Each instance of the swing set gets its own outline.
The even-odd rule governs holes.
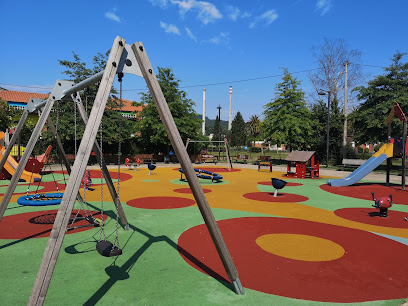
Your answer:
[[[175,150],[184,173],[192,191],[200,211],[228,276],[237,294],[245,294],[239,278],[237,270],[213,215],[202,188],[197,178],[175,123],[142,43],[138,42],[131,45],[126,44],[126,40],[118,36],[114,42],[104,70],[77,84],[70,81],[57,80],[48,99],[44,102],[44,107],[9,186],[0,203],[0,220],[1,220],[14,192],[21,174],[47,120],[56,140],[64,163],[70,175],[55,220],[51,233],[28,304],[33,305],[42,305],[45,299],[72,212],[89,158],[93,148],[101,169],[101,174],[106,180],[108,187],[117,210],[117,218],[125,229],[129,228],[128,223],[118,196],[113,185],[102,156],[102,148],[98,145],[96,138],[102,119],[107,102],[116,74],[122,77],[124,73],[133,74],[144,78],[158,110],[167,133]],[[75,100],[86,127],[71,171],[71,169],[50,117],[50,113],[56,101],[66,101]],[[81,90],[100,81],[100,82],[92,109],[88,118],[78,93]],[[112,243],[101,239],[97,245],[98,252],[105,256],[110,255],[115,256],[122,252],[119,247],[115,248],[116,242]],[[101,213],[103,213],[103,191],[101,197]]]

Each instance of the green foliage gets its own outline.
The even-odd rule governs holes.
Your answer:
[[[264,106],[265,110],[263,114],[265,118],[262,125],[263,136],[265,140],[277,145],[286,144],[289,149],[306,149],[310,147],[310,142],[313,137],[313,131],[314,125],[311,118],[311,113],[306,107],[304,96],[304,92],[298,87],[301,83],[285,69],[282,83],[277,84],[276,89],[275,98],[269,103]]]
[[[247,134],[253,138],[254,139],[256,139],[261,133],[261,122],[258,115],[252,115],[250,118],[249,122],[247,122]]]
[[[187,138],[196,140],[200,140],[204,137],[200,132],[201,122],[198,118],[193,108],[195,104],[192,100],[187,98],[187,93],[179,89],[179,80],[175,78],[174,74],[170,68],[162,68],[158,67],[158,71],[157,78],[163,93],[171,112],[182,139],[184,143]],[[143,152],[150,153],[168,153],[170,150],[171,143],[168,137],[150,92],[146,93],[141,92],[141,102],[147,105],[143,110],[141,114],[141,119],[137,124],[137,128],[140,135],[137,139],[138,144]]]
[[[12,117],[16,115],[16,111],[11,107],[9,106],[7,102],[0,99],[0,131],[1,131],[5,132],[7,129],[12,127]]]
[[[118,154],[118,142],[120,137],[122,153],[126,154],[132,152],[132,134],[136,131],[134,122],[124,119],[119,112],[119,101],[117,98],[117,91],[112,88],[110,97],[102,119],[102,124],[103,152],[109,154]],[[73,102],[62,101],[55,104],[55,112],[51,113],[51,117],[58,130],[65,151],[72,154],[79,145],[82,138],[85,126],[76,106]],[[58,62],[67,69],[62,73],[67,75],[71,81],[78,83],[104,69],[109,55],[109,51],[104,54],[100,53],[93,57],[93,64],[92,68],[88,68],[86,63],[81,61],[80,56],[73,52],[74,61],[62,60]],[[82,101],[87,111],[88,118],[98,89],[98,83],[87,88],[80,93]],[[55,145],[50,129],[44,132],[43,138],[46,146],[47,144]],[[75,133],[75,125],[76,127],[76,136]]]
[[[231,124],[231,146],[244,146],[245,144],[246,138],[246,134],[245,129],[246,131],[246,125],[244,120],[240,112],[237,112],[237,113]]]
[[[368,83],[367,87],[362,86],[357,88],[359,100],[363,101],[359,108],[351,115],[354,122],[355,139],[360,143],[372,142],[387,141],[387,128],[384,123],[393,106],[394,102],[398,102],[405,114],[408,114],[408,62],[402,62],[402,57],[407,54],[398,52],[391,58],[391,65],[385,69],[384,74],[376,77]],[[392,130],[391,135],[397,137],[402,135],[402,123],[398,120],[393,120],[392,125]]]
[[[319,101],[311,106],[312,114],[312,119],[314,123],[314,136],[311,140],[311,146],[317,153],[317,155],[321,162],[326,158],[327,150],[327,125],[328,113],[327,102]],[[343,157],[343,132],[344,116],[341,112],[336,101],[332,99],[330,110],[329,148],[329,163],[336,164],[340,164]]]

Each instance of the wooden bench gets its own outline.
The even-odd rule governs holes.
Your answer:
[[[153,154],[137,154],[132,157],[136,160],[138,157],[141,161],[141,163],[146,164],[151,163],[155,163],[156,160],[154,159]]]
[[[210,162],[214,162],[212,163],[217,164],[218,160],[214,155],[208,154],[203,154],[199,156],[199,161],[203,163],[208,162],[206,161]]]
[[[249,156],[247,155],[237,155],[235,159],[235,161],[236,163],[241,162],[243,162],[245,164],[247,163]]]
[[[258,158],[256,162],[256,164],[259,164],[261,162],[268,162],[272,161],[269,159],[272,157],[268,156],[258,156]]]
[[[342,162],[343,167],[346,166],[358,167],[365,163],[368,160],[356,159],[343,159]]]

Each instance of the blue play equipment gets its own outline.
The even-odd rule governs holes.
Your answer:
[[[61,193],[47,193],[43,194],[27,195],[18,198],[17,203],[24,206],[39,206],[56,205],[60,204],[63,196],[65,194]]]
[[[148,164],[149,174],[150,175],[151,175],[151,171],[153,171],[156,167],[157,166],[150,163]]]
[[[207,179],[211,179],[213,183],[214,180],[218,182],[224,178],[219,174],[212,172],[196,168],[194,168],[195,173],[196,171],[196,175],[198,178]],[[179,168],[179,172],[181,173],[181,181],[182,179],[183,173],[184,173],[182,168]],[[205,175],[206,174],[208,175]]]

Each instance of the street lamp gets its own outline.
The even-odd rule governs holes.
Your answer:
[[[221,107],[220,104],[217,108],[218,110],[219,116],[218,114],[219,121],[218,125],[219,129],[219,139],[217,140],[221,141],[221,134],[220,119],[220,113]],[[218,148],[218,160],[220,163],[220,143],[219,141]]]
[[[318,95],[322,95],[320,96],[326,95],[327,92],[328,98],[327,107],[328,107],[327,126],[327,131],[326,150],[326,168],[328,168],[329,160],[329,150],[330,132],[329,134],[330,126],[330,102],[331,92],[329,91],[320,89],[320,90],[318,93]]]

